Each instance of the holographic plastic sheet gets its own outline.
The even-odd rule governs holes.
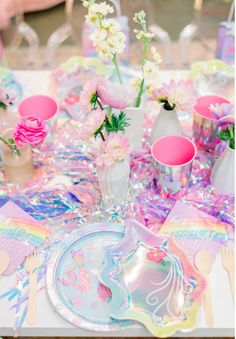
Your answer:
[[[35,177],[28,183],[19,187],[5,182],[3,176],[0,183],[0,206],[10,199],[34,217],[50,228],[53,234],[41,249],[44,263],[38,271],[43,276],[47,262],[56,244],[61,241],[74,230],[82,226],[84,222],[91,223],[103,221],[110,222],[122,222],[131,217],[139,221],[152,230],[158,232],[175,202],[174,198],[163,199],[159,194],[160,188],[156,178],[156,170],[149,149],[150,143],[149,138],[153,119],[158,111],[157,106],[149,103],[146,106],[145,118],[144,145],[142,151],[131,154],[131,174],[130,193],[127,201],[120,205],[109,209],[100,203],[100,194],[94,164],[95,152],[91,145],[87,145],[80,142],[80,123],[73,120],[63,113],[59,113],[58,129],[53,144],[47,143],[33,153],[37,169]],[[181,200],[223,221],[234,225],[234,196],[215,196],[209,181],[209,177],[213,161],[210,155],[200,151],[194,161],[190,186],[187,195]],[[25,316],[24,311],[27,294],[25,284],[27,276],[21,274],[22,282],[8,291],[4,291],[0,298],[8,293],[12,296],[11,302],[20,303],[17,313],[16,329],[22,325]],[[192,117],[185,113],[181,113],[180,118],[187,135],[191,136]],[[59,175],[63,175],[69,178],[70,184],[63,182],[53,186],[49,183]],[[17,298],[20,292],[26,292],[25,299]]]

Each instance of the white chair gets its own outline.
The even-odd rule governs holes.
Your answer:
[[[194,20],[183,28],[179,36],[178,40],[180,52],[182,66],[188,69],[191,63],[189,49],[190,51],[191,42],[197,37],[202,45],[206,50],[210,50],[212,53],[212,58],[214,55],[214,49],[210,47],[205,38],[201,33],[201,27],[203,23],[203,20],[207,20],[203,13],[204,5],[204,0],[194,0]],[[231,20],[233,15],[234,7],[234,0],[232,3],[230,10],[229,17],[228,19]],[[213,0],[212,5],[215,9],[219,5],[222,0],[219,1]]]
[[[30,68],[34,66],[37,58],[39,46],[39,39],[37,34],[24,20],[23,14],[18,14],[11,19],[11,23],[10,27],[3,31],[1,33],[3,48],[7,47],[11,48],[17,52],[17,48],[19,47],[23,39],[25,40],[28,46],[28,54],[25,66]]]

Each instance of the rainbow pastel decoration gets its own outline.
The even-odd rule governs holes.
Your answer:
[[[20,264],[24,261],[25,257],[33,253],[38,246],[42,245],[45,240],[51,233],[46,227],[42,225],[25,212],[12,202],[7,202],[0,210],[0,249],[8,252],[10,258],[10,262],[8,267],[4,274],[5,275],[9,275],[13,273]],[[12,217],[9,217],[11,213]]]
[[[213,217],[185,203],[177,201],[166,220],[160,231],[161,234],[169,234],[175,239],[176,243],[184,249],[190,260],[193,264],[195,255],[199,249],[206,250],[211,254],[213,258],[217,255],[221,248],[223,246],[229,241],[233,235],[233,230],[231,225],[224,223]]]

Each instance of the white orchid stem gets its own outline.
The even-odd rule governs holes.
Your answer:
[[[143,78],[140,84],[138,95],[135,102],[135,107],[140,107],[142,95],[144,91],[144,84],[145,80]]]

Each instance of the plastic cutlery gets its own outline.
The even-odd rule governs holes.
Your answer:
[[[4,251],[5,250],[0,250],[0,276],[5,272],[9,265],[10,258],[8,252]]]
[[[39,253],[36,252],[26,258],[25,265],[25,269],[26,271],[29,275],[29,294],[27,312],[27,318],[28,324],[32,325],[36,323],[37,315],[37,275],[35,271],[40,265],[40,257]]]
[[[208,278],[208,274],[209,274],[212,268],[213,264],[213,260],[211,256],[207,251],[201,250],[196,253],[195,258],[195,266],[199,272],[203,275],[207,284],[206,290],[203,295],[204,312],[205,312],[206,323],[208,327],[212,327],[214,323],[213,313],[212,306],[210,290]]]
[[[233,296],[233,300],[235,303],[235,294],[234,275],[234,249],[229,247],[223,247],[221,251],[222,263],[224,268],[228,273],[232,295]]]

